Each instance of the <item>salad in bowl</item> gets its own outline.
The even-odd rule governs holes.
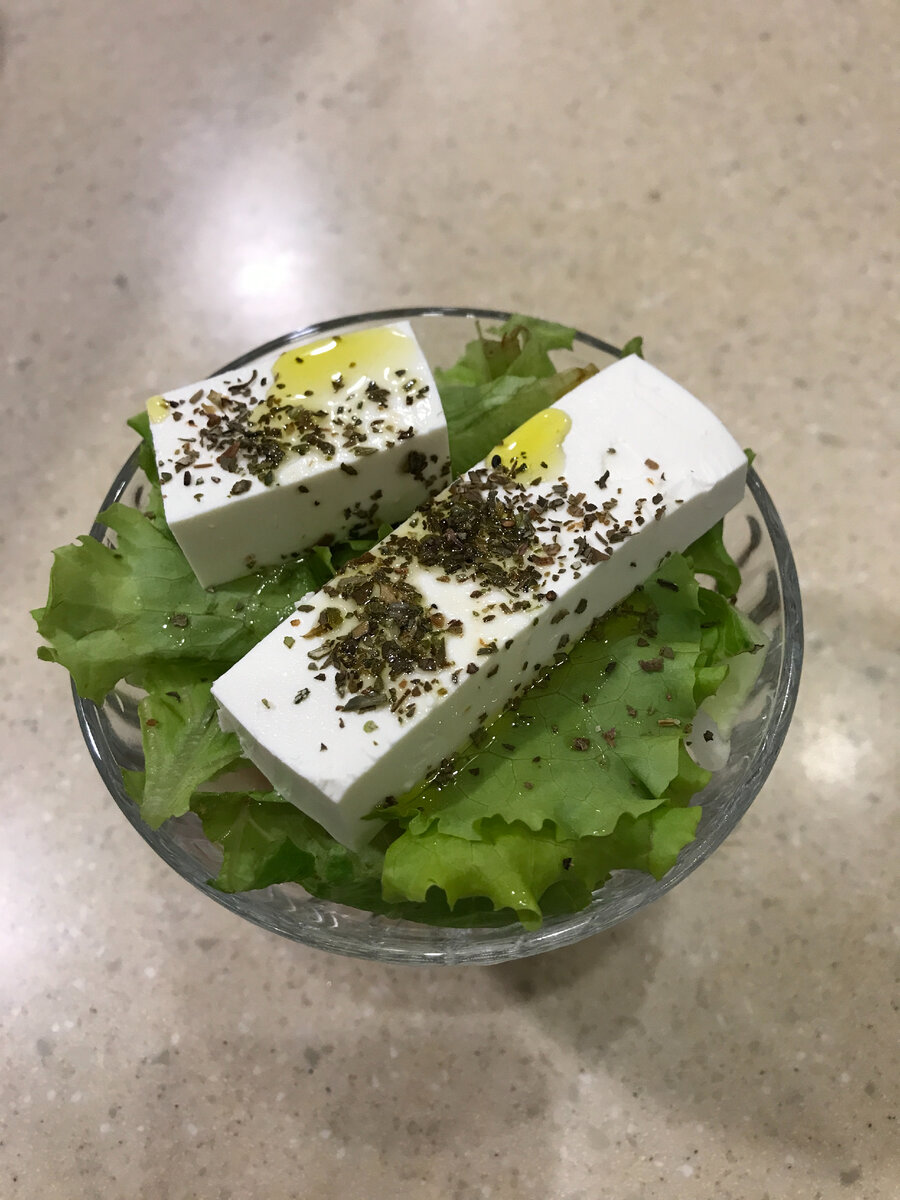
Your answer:
[[[117,803],[144,837],[181,875],[233,910],[288,937],[339,952],[403,962],[489,962],[538,953],[610,926],[668,889],[709,855],[745,812],[773,763],[790,720],[802,653],[800,603],[791,553],[776,512],[747,458],[711,411],[643,360],[640,338],[621,350],[565,327],[515,314],[433,309],[373,314],[326,323],[261,347],[197,384],[155,397],[131,423],[141,443],[114,483],[91,534],[55,553],[47,605],[35,611],[44,657],[70,671],[79,719],[94,761]]]

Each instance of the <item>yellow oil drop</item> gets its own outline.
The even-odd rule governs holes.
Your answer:
[[[169,413],[169,405],[162,395],[156,395],[149,398],[146,403],[146,407],[151,424],[157,424],[165,420]]]
[[[362,400],[371,381],[395,393],[416,361],[416,345],[404,332],[387,327],[380,327],[291,347],[280,355],[273,365],[272,377],[266,399],[250,415],[254,423],[263,423],[270,432],[280,432],[282,440],[291,441],[297,432],[289,409],[299,407],[327,415],[341,405],[348,406]]]
[[[540,476],[544,478],[556,478],[562,473],[565,464],[564,441],[571,428],[572,422],[570,416],[561,409],[550,407],[537,413],[511,433],[487,458],[490,463],[498,455],[502,465],[513,472],[524,466],[528,470],[521,473],[524,481]]]

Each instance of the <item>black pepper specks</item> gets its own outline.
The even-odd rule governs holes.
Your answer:
[[[642,671],[648,673],[661,672],[663,669],[663,660],[660,656],[647,660],[639,660],[639,665]]]
[[[428,459],[423,453],[413,450],[407,455],[402,468],[403,472],[410,475],[419,482],[424,482],[424,474],[428,467]]]

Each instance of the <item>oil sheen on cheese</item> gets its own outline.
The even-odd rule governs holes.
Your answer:
[[[329,338],[285,351],[273,362],[271,382],[265,401],[256,407],[249,417],[256,426],[276,431],[282,441],[295,445],[300,443],[302,428],[290,415],[297,408],[316,414],[340,407],[353,411],[370,400],[373,386],[401,396],[404,401],[425,386],[416,376],[417,348],[403,329],[387,326]]]
[[[163,396],[157,395],[148,399],[146,403],[148,414],[151,424],[158,424],[165,420],[170,414],[170,408]]]
[[[571,428],[572,422],[567,412],[555,405],[537,413],[520,426],[497,446],[488,457],[488,461],[514,471],[523,466],[529,469],[531,478],[535,473],[555,477],[559,476],[565,462],[564,441]]]

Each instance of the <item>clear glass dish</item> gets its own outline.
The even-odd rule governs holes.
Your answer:
[[[297,885],[280,885],[248,893],[227,896],[208,885],[217,872],[222,853],[204,837],[199,820],[191,813],[150,830],[124,789],[119,770],[143,768],[137,709],[139,693],[122,684],[99,707],[73,693],[80,726],[94,763],[119,808],[148,844],[178,873],[219,904],[266,929],[323,950],[387,962],[415,964],[491,964],[529,956],[565,946],[618,924],[674,887],[704,861],[734,829],[765,782],[779,752],[792,715],[799,682],[803,648],[802,613],[796,569],[783,525],[759,476],[751,468],[744,502],[725,519],[726,542],[742,568],[743,581],[738,604],[763,627],[769,639],[761,672],[733,731],[729,759],[695,801],[704,807],[695,842],[685,848],[672,870],[660,881],[634,871],[617,872],[581,913],[548,919],[540,930],[528,933],[517,924],[493,928],[440,928],[389,919],[314,898]],[[409,318],[431,363],[451,365],[476,332],[475,321],[501,322],[508,313],[454,308],[395,309],[329,321],[283,336],[221,368],[234,371],[263,352],[279,350],[293,340]],[[561,367],[593,362],[600,368],[619,355],[615,347],[579,332],[572,352],[561,352],[556,359]],[[138,505],[144,481],[134,453],[115,478],[102,507],[116,500]],[[95,523],[90,534],[100,541],[109,540],[105,526]]]

